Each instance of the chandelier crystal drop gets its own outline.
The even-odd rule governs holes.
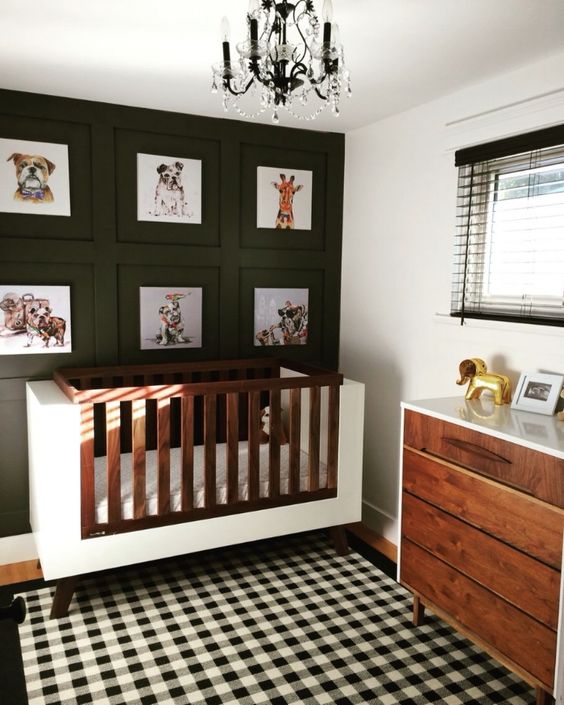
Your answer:
[[[295,2],[268,0],[250,0],[247,17],[248,34],[246,40],[236,45],[239,60],[232,60],[231,54],[229,21],[223,17],[220,29],[223,55],[221,63],[212,67],[212,93],[221,91],[224,110],[233,109],[243,117],[254,118],[268,110],[272,112],[272,122],[279,123],[279,110],[284,109],[295,118],[302,120],[313,120],[328,107],[338,118],[340,98],[343,92],[350,98],[351,93],[349,72],[346,68],[338,25],[332,22],[332,0],[324,0],[321,23],[316,15],[313,0],[299,0]],[[250,96],[247,101],[254,99],[257,104],[257,110],[250,112],[241,105],[243,96]]]

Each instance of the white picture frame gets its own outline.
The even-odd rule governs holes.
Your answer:
[[[526,372],[521,374],[513,398],[511,406],[513,409],[522,410],[548,415],[553,415],[558,401],[564,380],[564,375],[548,374],[533,372]]]
[[[52,354],[72,352],[71,307],[70,286],[60,286],[29,284],[0,284],[0,355]]]
[[[298,345],[306,345],[308,341],[309,324],[308,320],[309,312],[309,288],[255,288],[254,293],[254,347]]]
[[[202,224],[202,160],[188,158],[137,153],[137,221]]]
[[[0,138],[0,212],[39,215],[71,216],[68,145],[53,143],[14,139]]]
[[[313,172],[286,167],[266,167],[258,166],[257,171],[257,228],[303,230],[312,230],[312,194]]]
[[[147,286],[139,288],[140,296],[140,350],[176,350],[184,348],[202,348],[202,287],[163,287]]]

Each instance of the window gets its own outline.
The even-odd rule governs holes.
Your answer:
[[[564,125],[537,132],[463,150],[456,152],[456,163],[459,168],[458,180],[457,221],[451,315],[472,318],[489,318],[564,326]]]

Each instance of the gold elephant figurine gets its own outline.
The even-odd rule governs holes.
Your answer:
[[[492,392],[494,396],[494,401],[496,405],[508,404],[511,400],[511,385],[508,376],[492,373],[488,373],[486,364],[482,359],[478,358],[464,359],[459,366],[460,378],[455,382],[459,385],[462,385],[469,381],[469,385],[465,395],[466,400],[478,399],[484,390]]]

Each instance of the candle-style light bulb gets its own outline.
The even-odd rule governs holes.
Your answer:
[[[250,15],[254,15],[260,8],[260,0],[249,0],[248,10],[248,14]]]
[[[220,26],[220,33],[222,42],[229,42],[230,38],[230,27],[229,23],[228,18],[224,16],[221,21]]]

